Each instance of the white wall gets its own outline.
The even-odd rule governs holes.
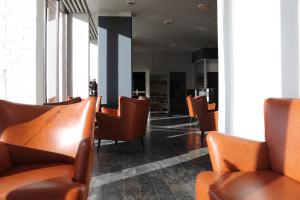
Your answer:
[[[146,53],[134,53],[133,58],[133,71],[150,71],[150,75],[151,73],[155,73],[182,72],[186,72],[186,85],[187,89],[192,88],[194,88],[194,66],[192,62],[192,55],[190,54],[170,54],[162,53],[158,54]]]
[[[271,0],[218,0],[219,62],[219,87],[220,93],[219,104],[219,123],[220,131],[242,137],[259,140],[264,140],[264,130],[263,109],[264,99],[271,97],[298,97],[299,79],[298,48],[298,4],[296,0],[289,1]]]
[[[0,99],[5,99],[10,101],[35,104],[37,101],[36,73],[37,67],[36,60],[36,44],[37,36],[36,32],[37,20],[37,0],[31,0],[22,1],[18,0],[1,0],[0,3]]]

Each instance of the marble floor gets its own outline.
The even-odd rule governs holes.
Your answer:
[[[195,192],[194,188],[195,178],[200,171],[212,169],[206,147],[201,148],[201,138],[197,123],[190,123],[189,117],[183,116],[151,116],[148,122],[147,134],[144,139],[145,143],[145,150],[139,140],[130,142],[120,142],[116,147],[112,141],[102,141],[99,153],[95,155],[95,163],[91,185],[89,200],[120,200],[132,200],[136,199],[149,200],[158,200],[173,199],[184,200],[195,199]]]

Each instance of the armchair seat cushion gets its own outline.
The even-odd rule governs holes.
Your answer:
[[[196,183],[196,193],[197,199],[205,200],[209,199],[216,200],[281,200],[285,199],[294,200],[300,199],[300,183],[294,180],[275,172],[271,171],[242,172],[211,172],[207,172],[201,173],[197,176]]]
[[[58,200],[63,199],[81,199],[86,190],[86,186],[78,182],[73,182],[72,178],[74,175],[74,165],[62,164],[36,164],[32,165],[23,165],[15,167],[9,170],[4,173],[0,174],[0,200],[5,199],[12,200],[27,199],[25,200],[37,199],[41,199],[45,200],[56,199]]]

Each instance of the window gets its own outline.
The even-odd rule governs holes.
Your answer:
[[[67,15],[60,7],[60,1],[54,0],[47,0],[47,34],[46,41],[47,41],[46,61],[47,65],[46,66],[47,79],[46,84],[47,96],[46,98],[48,102],[62,101],[66,100],[67,94],[67,37],[68,33],[67,24]]]

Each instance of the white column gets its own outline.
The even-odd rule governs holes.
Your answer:
[[[131,38],[129,38],[125,36],[119,35],[118,38],[118,95],[120,96],[124,96],[131,97],[132,95],[132,65],[131,61],[132,55],[131,56],[132,49]]]
[[[295,98],[299,96],[299,22],[298,15],[299,9],[298,0],[281,0],[281,29],[282,61],[282,97]]]
[[[98,86],[98,92],[101,97],[102,95],[102,104],[107,104],[107,42],[107,30],[103,28],[99,27],[98,28],[98,45],[99,51],[98,68],[99,72],[98,77],[99,81]]]

